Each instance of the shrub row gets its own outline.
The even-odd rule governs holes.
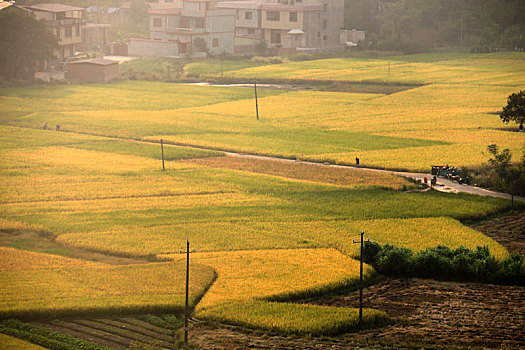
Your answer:
[[[264,64],[276,64],[283,63],[284,61],[284,59],[282,57],[278,56],[267,57],[259,56],[255,56],[251,58],[251,60],[252,62]]]
[[[29,324],[13,319],[10,319],[0,322],[0,332],[44,347],[53,350],[76,350],[80,349],[85,350],[109,350],[111,349],[85,340],[76,338],[72,336],[48,329]]]
[[[489,248],[479,246],[473,250],[461,246],[455,249],[442,246],[425,249],[414,254],[410,249],[397,247],[387,244],[383,245],[373,242],[365,242],[363,250],[363,260],[374,267],[380,273],[385,275],[394,276],[433,278],[446,280],[471,281],[489,283],[524,285],[525,275],[525,270],[522,265],[522,257],[518,254],[512,254],[499,263],[490,253]]]

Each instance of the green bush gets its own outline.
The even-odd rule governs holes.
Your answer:
[[[412,250],[405,248],[401,248],[386,244],[377,255],[376,264],[374,267],[380,272],[389,275],[404,276],[408,275],[411,269],[410,266],[411,266]]]
[[[366,241],[365,243],[364,241],[363,252],[363,261],[368,264],[375,264],[376,262],[377,254],[381,251],[381,247],[378,243],[370,241]]]
[[[411,250],[406,248],[400,248],[387,244],[383,246],[372,242],[366,242],[364,247],[363,256],[364,261],[371,264],[381,274],[396,276],[411,276],[425,278],[434,278],[448,280],[454,280],[523,285],[525,278],[525,272],[522,266],[522,257],[518,254],[512,254],[500,263],[491,255],[488,246],[478,246],[475,251],[461,246],[455,249],[442,246],[428,248],[413,255]]]
[[[442,246],[438,246],[438,247],[426,249],[415,254],[411,263],[411,272],[417,276],[422,277],[446,278],[451,275],[452,270],[451,251],[449,248]]]

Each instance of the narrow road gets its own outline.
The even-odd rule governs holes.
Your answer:
[[[429,174],[421,173],[403,172],[377,169],[353,166],[345,165],[324,164],[320,163],[272,157],[244,154],[229,152],[224,152],[227,156],[234,157],[243,157],[247,158],[268,160],[316,165],[320,165],[332,167],[349,168],[372,172],[389,174],[394,175],[401,176],[413,179],[417,181],[424,182],[425,176],[429,182],[433,175]],[[511,199],[511,195],[505,193],[497,192],[474,186],[459,183],[443,178],[438,178],[437,183],[434,189],[441,192],[454,193],[467,193],[477,195]],[[525,197],[519,196],[514,196],[514,200],[518,201],[525,202]]]
[[[430,180],[432,176],[431,174],[419,173],[403,172],[369,168],[346,165],[339,165],[289,159],[232,152],[203,147],[194,146],[180,143],[171,143],[172,145],[177,146],[204,150],[217,151],[222,152],[226,155],[232,157],[243,157],[248,158],[297,163],[327,166],[332,167],[350,168],[379,173],[383,173],[406,177],[418,181],[423,182],[425,177]],[[456,183],[447,179],[439,178],[437,184],[434,189],[441,192],[454,193],[468,193],[483,196],[488,196],[502,198],[511,199],[511,195],[505,193],[497,192],[474,186]],[[158,144],[161,142],[108,136],[102,136],[111,139],[115,139],[154,144]],[[525,197],[519,196],[514,196],[514,200],[518,201],[525,202]],[[65,131],[74,134],[82,134],[89,135],[88,133]]]

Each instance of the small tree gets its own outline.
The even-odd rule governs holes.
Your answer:
[[[201,37],[198,37],[194,39],[193,44],[197,52],[209,52],[207,43],[205,39]]]
[[[498,146],[494,144],[487,146],[488,151],[494,157],[487,160],[492,167],[496,176],[496,182],[506,191],[511,194],[512,207],[514,207],[514,194],[525,187],[525,148],[521,164],[512,166],[511,162],[512,154],[509,149],[505,149],[500,152]]]
[[[504,123],[508,123],[511,121],[521,124],[519,126],[519,130],[523,130],[523,124],[525,121],[525,91],[520,91],[520,92],[509,95],[507,102],[507,106],[504,107],[500,117]]]
[[[0,44],[0,74],[9,79],[17,79],[32,78],[36,70],[38,61],[42,61],[53,57],[53,48],[58,46],[57,40],[44,23],[26,15],[11,13],[7,14],[0,14]]]

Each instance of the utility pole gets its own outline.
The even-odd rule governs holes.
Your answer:
[[[224,51],[223,51],[220,56],[221,72],[221,80],[223,80],[223,61]]]
[[[360,280],[359,287],[360,291],[359,298],[359,325],[363,324],[362,323],[362,317],[363,295],[363,248],[364,242],[363,240],[365,232],[366,231],[362,231],[360,234],[361,237],[360,242],[356,242],[353,238],[353,243],[360,243]],[[369,238],[368,241],[370,241]]]
[[[189,309],[189,264],[190,248],[190,244],[188,239],[187,237],[186,258],[186,285],[185,306],[185,322],[184,337],[184,341],[187,345],[188,341],[188,331]],[[183,254],[182,250],[179,250],[179,253]],[[191,251],[195,253],[195,250]]]
[[[256,111],[256,115],[258,121],[259,119],[258,106],[257,91],[257,87],[256,83],[254,84],[255,90],[255,99]]]
[[[189,250],[190,244],[188,238],[187,240],[187,249],[186,253],[187,257],[186,272],[186,286],[185,307],[185,332],[184,339],[185,343],[188,343],[188,326],[189,310],[188,312],[189,302],[189,255],[190,251]]]
[[[161,151],[162,161],[162,165],[163,171],[165,171],[164,156],[163,145],[163,141],[162,139],[160,140],[161,146]]]

